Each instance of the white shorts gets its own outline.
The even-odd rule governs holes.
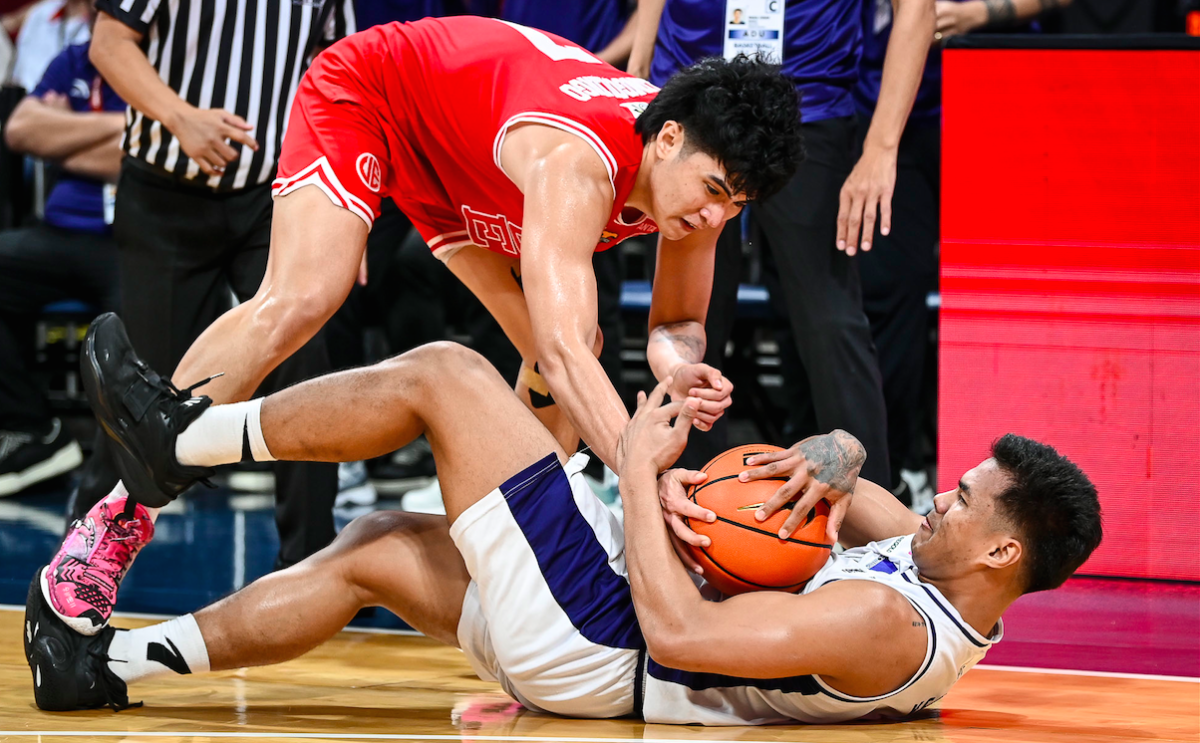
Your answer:
[[[498,681],[508,694],[529,708],[574,717],[602,718],[632,715],[640,706],[640,694],[635,692],[635,681],[644,662],[644,642],[636,619],[625,566],[623,528],[593,493],[580,473],[588,457],[576,454],[564,467],[553,453],[517,475],[462,513],[449,532],[465,561],[472,579],[465,598],[457,633],[460,646],[480,678]]]

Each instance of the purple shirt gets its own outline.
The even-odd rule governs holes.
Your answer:
[[[794,80],[800,95],[801,120],[805,122],[852,115],[854,111],[852,91],[858,75],[859,51],[861,41],[860,0],[804,0],[800,2],[788,2],[785,8],[783,73]],[[718,0],[667,0],[660,23],[651,70],[651,82],[660,86],[677,70],[703,58],[723,55],[724,39],[725,3]]]
[[[89,42],[67,47],[50,64],[40,82],[31,94],[40,98],[51,91],[66,95],[73,110],[79,112],[125,112],[127,105],[101,78],[88,59]],[[111,232],[111,227],[105,223],[101,182],[64,172],[57,180],[45,204],[45,222],[53,226],[70,230],[104,234]]]

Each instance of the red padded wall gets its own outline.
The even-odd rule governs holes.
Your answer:
[[[943,145],[939,431],[939,489],[951,489],[961,473],[986,457],[990,440],[1009,431],[1047,441],[1079,463],[1098,485],[1104,510],[1105,540],[1082,574],[1200,580],[1200,51],[951,50],[945,52]]]

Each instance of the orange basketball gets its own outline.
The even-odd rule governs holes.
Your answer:
[[[703,469],[709,476],[705,482],[690,489],[689,496],[693,501],[715,513],[718,519],[712,523],[690,520],[688,524],[696,533],[710,537],[712,544],[708,548],[690,547],[693,558],[704,568],[704,579],[726,595],[759,590],[799,591],[828,560],[832,545],[825,534],[830,505],[824,500],[819,501],[799,528],[784,541],[777,534],[791,513],[790,504],[763,522],[755,520],[755,511],[788,479],[781,477],[742,483],[736,478],[740,473],[752,468],[745,461],[756,454],[782,450],[773,445],[746,445],[731,449],[713,459]]]

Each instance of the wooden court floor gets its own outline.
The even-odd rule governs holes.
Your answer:
[[[0,612],[0,741],[62,743],[86,740],[143,743],[175,741],[328,740],[410,740],[414,741],[620,743],[628,741],[792,741],[798,743],[952,742],[1113,743],[1120,741],[1200,741],[1200,685],[1191,680],[1059,674],[978,668],[968,673],[943,701],[940,717],[903,723],[719,728],[652,725],[630,720],[590,721],[564,719],[522,711],[493,685],[476,679],[460,653],[418,636],[346,632],[304,657],[280,666],[187,677],[172,677],[135,686],[130,698],[146,702],[142,708],[116,713],[105,710],[71,713],[44,713],[33,706],[29,672],[23,657],[19,611]],[[113,623],[131,628],[148,622],[123,617]]]

